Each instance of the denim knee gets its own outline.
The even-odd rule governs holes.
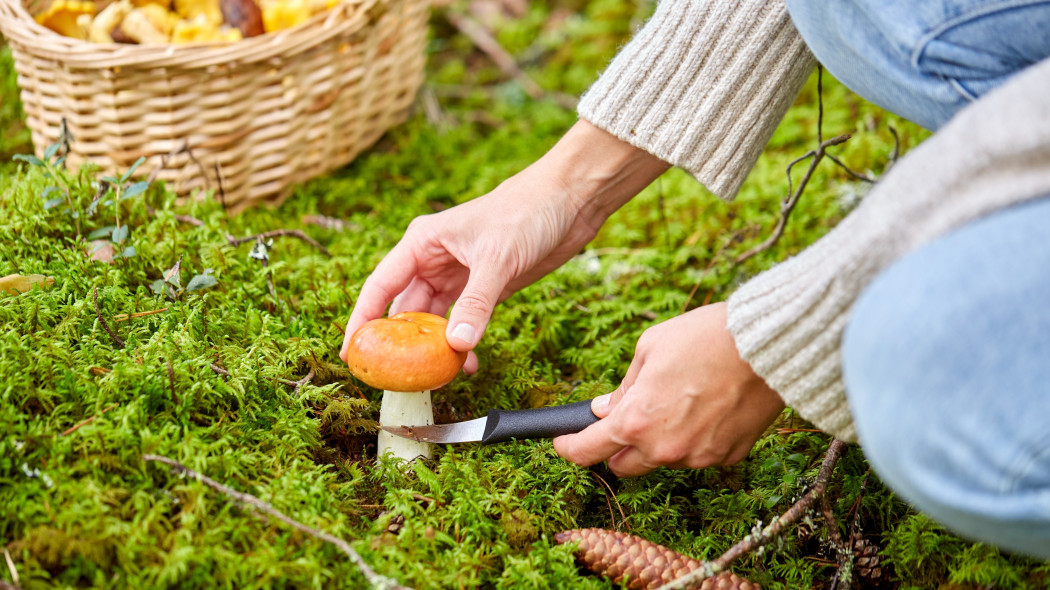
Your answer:
[[[1050,246],[1044,236],[1050,220],[1050,199],[1043,199],[995,214],[958,230],[903,258],[877,277],[854,305],[842,345],[843,371],[849,402],[865,454],[882,479],[904,499],[963,536],[996,544],[1004,548],[1045,558],[1050,557],[1050,430],[1045,423],[1050,411],[1050,299],[1050,272]]]
[[[872,102],[930,129],[937,129],[961,108],[999,85],[1015,73],[1050,56],[1050,0],[955,0],[940,2],[922,2],[914,0],[787,0],[787,7],[795,25],[816,57],[831,73],[855,92]]]

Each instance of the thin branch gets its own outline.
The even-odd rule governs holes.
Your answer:
[[[296,238],[309,244],[317,249],[330,258],[332,255],[330,251],[318,242],[299,229],[292,230],[282,229],[278,229],[240,238],[236,238],[231,235],[227,235],[227,241],[232,246],[237,246],[247,242],[270,239],[270,238],[286,236]]]
[[[295,387],[294,388],[294,393],[298,395],[302,386],[310,383],[315,376],[315,372],[313,368],[311,368],[305,377],[297,381],[294,381],[286,379],[279,379],[277,380],[283,384]]]
[[[424,87],[420,92],[420,101],[427,120],[430,125],[437,129],[439,134],[446,133],[450,125],[449,118],[442,109],[439,101],[433,89],[429,87]]]
[[[876,180],[862,173],[855,171],[844,163],[837,157],[829,153],[830,154],[825,154],[827,158],[836,164],[849,175],[858,180],[872,184],[876,182]]]
[[[121,322],[142,317],[144,317],[161,313],[168,311],[169,308],[162,308],[153,310],[128,314],[118,314],[113,318],[117,322]]]
[[[454,27],[467,37],[483,52],[490,58],[505,75],[518,81],[526,93],[535,100],[539,100],[545,97],[553,98],[562,108],[575,109],[576,101],[573,97],[558,93],[548,93],[543,88],[524,72],[513,56],[505,49],[499,43],[485,27],[466,15],[446,10],[446,18]]]
[[[829,500],[826,495],[820,498],[819,504],[820,510],[828,529],[828,536],[831,544],[840,555],[846,550],[846,543],[841,533],[841,529],[837,519],[834,515],[832,507]]]
[[[788,220],[817,167],[826,154],[827,148],[841,144],[850,139],[851,135],[843,134],[821,142],[816,150],[811,151],[796,159],[788,166],[787,173],[789,180],[789,196],[781,203],[781,215],[771,236],[763,242],[736,258],[734,264],[739,264],[772,247],[782,236]],[[812,158],[810,165],[798,186],[792,190],[791,175],[792,166],[808,158]]]
[[[824,113],[822,96],[823,98],[823,65],[818,63],[817,68],[817,86],[818,108],[817,136],[818,144],[823,143],[823,117]]]
[[[890,167],[896,163],[899,157],[900,151],[900,139],[897,130],[892,126],[887,126],[894,139],[894,148],[889,158],[889,166],[886,168]]]
[[[447,20],[458,30],[467,37],[496,64],[505,75],[519,81],[527,94],[534,99],[541,99],[544,93],[543,89],[523,71],[512,55],[504,49],[485,27],[478,23],[468,16],[451,11],[447,11],[446,16]]]
[[[193,478],[210,487],[224,494],[249,510],[261,512],[274,517],[292,528],[333,545],[349,557],[357,566],[373,587],[388,590],[409,590],[394,579],[383,576],[374,571],[347,542],[339,538],[296,521],[255,496],[234,490],[168,457],[150,454],[142,454],[143,460],[159,462],[169,466],[173,473]]]
[[[205,225],[203,221],[197,218],[187,215],[178,214],[174,215],[174,220],[181,222],[188,223],[197,227],[201,227]],[[157,218],[158,214],[154,208],[147,204],[146,206],[146,210],[149,215]]]
[[[113,403],[100,411],[99,415],[95,415],[83,420],[75,425],[62,432],[60,436],[68,436],[82,427],[91,423],[99,417],[104,415],[107,412],[118,406],[120,404]]]
[[[177,214],[174,215],[174,219],[180,222],[188,223],[197,227],[201,227],[205,225],[204,221],[189,215]]]
[[[224,211],[227,211],[226,199],[224,176],[218,162],[214,162],[214,169],[218,185],[220,203]]]
[[[178,404],[178,400],[174,382],[175,378],[173,367],[170,360],[166,360],[166,364],[172,403],[176,405]]]
[[[620,514],[621,520],[621,525],[626,525],[626,516],[623,509],[610,485],[596,472],[592,471],[592,473],[604,487],[608,490],[607,501],[609,504],[609,508],[612,522],[616,530],[620,530],[620,526],[616,525],[612,510],[612,502],[615,502],[617,508]]]
[[[667,584],[661,586],[656,590],[672,590],[686,588],[726,570],[731,563],[743,556],[773,541],[784,529],[802,518],[825,493],[835,466],[845,446],[843,441],[835,438],[829,446],[813,487],[810,491],[783,514],[763,529],[753,533],[735,545],[713,562],[707,562],[700,568]]]
[[[201,301],[202,310],[201,308],[202,327],[204,340],[206,343],[208,340],[208,319],[207,298],[202,296]]]
[[[105,330],[111,337],[118,348],[124,348],[125,342],[115,334],[106,321],[101,312],[98,300],[98,290],[95,286],[93,293],[94,306],[96,311],[97,317]]]

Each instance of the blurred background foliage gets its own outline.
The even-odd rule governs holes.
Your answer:
[[[571,106],[654,7],[649,0],[476,0],[434,6],[427,79],[413,116],[346,168],[303,185],[283,206],[230,217],[210,195],[181,205],[159,184],[127,199],[92,202],[101,174],[90,166],[75,172],[11,159],[30,150],[9,51],[0,52],[0,274],[45,275],[54,281],[0,300],[0,545],[10,554],[22,587],[185,588],[365,587],[366,581],[340,551],[266,518],[258,518],[209,488],[141,460],[144,453],[164,454],[238,490],[256,495],[301,522],[348,540],[380,572],[416,588],[609,588],[610,582],[578,570],[570,548],[553,544],[554,532],[579,527],[619,528],[699,558],[713,558],[791,505],[810,485],[829,441],[788,410],[743,463],[733,467],[659,472],[621,481],[601,466],[586,470],[559,460],[548,441],[440,449],[435,460],[403,468],[374,457],[379,393],[352,379],[337,356],[344,325],[362,282],[412,219],[482,195],[542,154],[577,119]],[[741,282],[817,240],[858,202],[869,185],[824,160],[778,245],[739,265],[732,260],[770,234],[787,188],[786,165],[817,145],[816,77],[807,84],[734,203],[720,202],[680,170],[672,170],[614,216],[583,254],[501,305],[479,350],[481,370],[434,393],[439,422],[474,418],[493,407],[526,408],[585,399],[616,387],[643,329],[701,304],[725,299]],[[850,447],[831,478],[830,498],[839,521],[879,549],[883,588],[1036,588],[1050,585],[1050,567],[961,540],[899,502],[870,471],[859,448]],[[895,149],[894,128],[904,152],[926,133],[872,106],[824,77],[824,135],[854,135],[833,152],[855,171],[875,177],[885,170]],[[770,589],[830,587],[838,569],[825,521],[815,516],[780,542],[737,563],[733,569]],[[463,16],[483,26],[522,68],[523,76],[509,76],[455,24]],[[276,229],[303,230],[330,250],[330,257],[305,242],[281,236],[265,249],[226,240]],[[116,218],[128,229],[111,264],[92,260],[91,232],[113,243]],[[876,584],[854,573],[854,588]],[[7,567],[0,566],[0,581],[13,582]],[[310,383],[293,384],[312,370]]]

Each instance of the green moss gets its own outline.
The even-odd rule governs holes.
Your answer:
[[[55,278],[54,286],[0,299],[0,541],[11,552],[25,588],[66,587],[364,587],[365,581],[341,552],[274,521],[257,518],[209,488],[141,460],[143,453],[164,454],[238,490],[254,494],[292,517],[349,541],[378,571],[417,588],[609,588],[610,583],[578,571],[569,548],[553,544],[553,534],[568,527],[618,527],[701,558],[713,558],[798,499],[815,474],[828,437],[806,432],[768,433],[745,462],[732,468],[659,472],[621,481],[603,468],[584,469],[560,460],[548,441],[438,449],[437,459],[404,469],[373,457],[379,393],[352,379],[337,356],[343,327],[364,279],[411,219],[483,194],[543,153],[576,118],[552,100],[530,100],[437,16],[428,83],[449,121],[436,127],[418,113],[346,168],[301,186],[283,206],[228,217],[218,202],[208,198],[179,207],[161,185],[125,201],[92,203],[96,169],[63,172],[20,163],[0,167],[0,275],[39,273]],[[585,399],[615,388],[645,327],[705,302],[722,300],[744,279],[814,242],[846,213],[864,187],[827,162],[820,167],[779,245],[738,267],[727,262],[761,240],[773,225],[787,186],[786,164],[815,145],[815,81],[810,82],[733,204],[717,201],[684,173],[673,170],[611,218],[587,253],[501,305],[478,352],[482,369],[434,393],[435,408],[450,421],[482,416],[490,407],[532,407]],[[868,539],[882,544],[902,588],[948,585],[1046,586],[1048,567],[962,541],[911,512],[878,482],[855,447],[843,458],[831,485],[834,508],[843,520],[855,512]],[[575,95],[588,85],[652,4],[581,0],[555,5],[531,5],[527,17],[500,30],[500,40],[526,62],[526,70],[547,89]],[[893,147],[889,125],[912,147],[924,134],[827,81],[825,134],[854,133],[835,153],[858,170],[880,174]],[[738,563],[738,570],[770,589],[825,586],[834,574],[823,557],[820,519],[813,541],[795,539]],[[278,228],[302,229],[331,251],[331,257],[291,237],[274,240],[266,268],[249,256],[251,244],[233,247],[225,239]],[[119,245],[136,252],[111,264],[91,262],[84,236],[118,223],[130,229]],[[24,148],[9,56],[2,52],[4,104],[0,150]],[[307,214],[339,218],[343,228],[308,225]],[[195,276],[213,276],[215,285],[189,290]],[[778,426],[805,426],[788,410]],[[51,186],[64,187],[62,203],[44,207],[56,194]],[[312,370],[315,377],[296,391],[291,384]],[[200,227],[178,221],[177,213],[202,219]],[[550,20],[562,8],[584,15]]]

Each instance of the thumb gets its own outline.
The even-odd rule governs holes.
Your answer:
[[[592,413],[600,419],[607,417],[620,402],[625,394],[625,385],[621,384],[616,390],[606,394],[600,395],[592,399],[591,406]]]
[[[473,349],[476,345],[486,328],[496,303],[505,286],[506,282],[496,275],[483,275],[479,273],[472,273],[462,293],[452,308],[446,333],[446,338],[452,347],[461,351]]]

